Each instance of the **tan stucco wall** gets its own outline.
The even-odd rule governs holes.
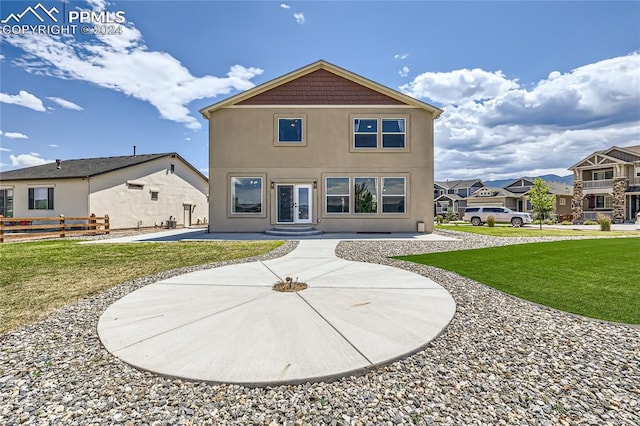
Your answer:
[[[98,216],[109,214],[112,229],[137,227],[140,221],[140,226],[147,227],[166,222],[170,215],[177,219],[177,225],[184,225],[184,204],[192,204],[192,224],[196,224],[199,217],[201,222],[208,221],[207,182],[178,158],[163,158],[92,177],[90,183],[91,187],[90,208]],[[127,187],[127,181],[136,181],[144,184],[143,189],[132,189]],[[158,190],[158,200],[151,200],[151,188]],[[170,172],[170,163],[175,164],[175,173]]]
[[[314,226],[326,232],[365,231],[416,232],[418,222],[425,222],[427,233],[433,230],[433,121],[431,113],[419,108],[322,108],[279,108],[275,107],[247,108],[231,107],[215,111],[210,118],[210,232],[261,232],[275,225],[275,193],[270,186],[271,182],[308,183],[318,182],[314,192]],[[386,214],[333,216],[324,214],[324,179],[325,175],[338,176],[407,176],[407,214],[396,216]],[[388,118],[403,116],[407,118],[407,152],[352,152],[352,120],[354,116]],[[229,204],[230,196],[229,179],[232,175],[261,176],[265,178],[264,190],[265,210],[263,217],[231,217]],[[305,113],[306,146],[274,146],[275,116],[294,116]]]
[[[68,217],[75,216],[87,216],[90,214],[88,210],[87,184],[86,180],[79,178],[73,179],[62,179],[54,181],[42,180],[2,181],[1,189],[13,189],[14,193],[14,217],[51,217],[58,216],[62,214]],[[28,188],[54,188],[54,210],[28,209]]]

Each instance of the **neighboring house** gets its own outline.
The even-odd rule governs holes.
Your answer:
[[[615,223],[621,223],[625,221],[633,221],[640,210],[640,145],[624,147],[615,147],[593,153],[569,168],[574,174],[574,193],[572,201],[574,220],[595,220],[598,214],[606,215],[612,218]]]
[[[450,211],[454,211],[461,218],[467,203],[467,198],[485,185],[480,179],[473,179],[471,180],[459,180],[434,182],[434,188],[435,210],[436,215],[445,215]]]
[[[209,123],[210,141],[210,232],[262,232],[275,226],[298,225],[312,226],[324,232],[414,232],[418,229],[433,231],[433,194],[423,189],[433,187],[433,122],[443,111],[437,108],[326,62],[319,61],[200,110]]]
[[[573,191],[572,187],[564,183],[548,181],[543,181],[544,184],[550,188],[549,193],[555,195],[555,205],[553,213],[561,218],[571,215],[571,200],[573,196]],[[516,200],[516,208],[513,210],[524,212],[532,212],[532,207],[527,198],[528,193],[534,184],[535,178],[529,177],[521,177],[506,186],[503,188],[521,197]]]
[[[198,222],[206,223],[208,212],[208,179],[176,153],[158,154],[67,160],[26,168],[0,172],[0,214],[9,217],[52,217],[62,215],[69,217],[103,216],[108,213],[112,229],[156,226],[167,221],[171,215],[179,225],[189,226]]]
[[[506,189],[493,187],[483,186],[467,199],[467,207],[480,206],[496,206],[509,208],[518,211],[518,201],[522,197]]]

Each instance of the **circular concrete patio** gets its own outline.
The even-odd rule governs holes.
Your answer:
[[[274,260],[233,265],[181,275],[149,285],[127,295],[109,307],[99,319],[98,335],[107,350],[132,366],[159,374],[193,380],[254,385],[288,384],[335,379],[399,359],[423,348],[447,326],[455,313],[455,301],[443,287],[420,275],[388,266],[347,261],[336,257],[334,253],[338,240],[304,240],[292,253]],[[296,293],[281,293],[271,290],[272,285],[288,276],[308,284],[309,288]]]

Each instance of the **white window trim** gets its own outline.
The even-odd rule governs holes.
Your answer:
[[[365,153],[369,153],[410,152],[410,118],[409,114],[399,114],[394,116],[394,114],[377,114],[365,113],[361,114],[355,113],[349,114],[350,122],[350,152]],[[356,147],[356,134],[372,134],[374,133],[358,132],[355,131],[355,120],[376,120],[377,124],[376,141],[376,147]],[[383,134],[404,134],[404,147],[383,147]],[[383,132],[383,120],[400,120],[404,120],[405,132]]]
[[[353,193],[354,191],[353,208],[353,214],[360,216],[367,215],[376,215],[381,212],[379,200],[380,189],[381,189],[380,185],[380,181],[379,177],[375,176],[356,176],[352,178]],[[357,212],[356,208],[355,187],[357,179],[371,179],[375,180],[376,194],[375,193],[376,212]]]
[[[384,215],[407,215],[407,178],[403,176],[385,176],[381,178],[381,202],[380,213]],[[393,197],[397,197],[401,196],[404,197],[404,212],[383,212],[384,200],[384,179],[403,179],[403,194],[389,194],[386,196]]]
[[[352,202],[351,189],[352,183],[352,179],[350,176],[339,175],[335,176],[325,176],[324,185],[324,213],[331,216],[337,215],[338,216],[344,216],[352,214],[352,210],[351,206]],[[349,203],[347,212],[328,212],[327,209],[328,205],[327,200],[329,196],[336,197],[349,197]],[[348,183],[347,187],[349,192],[346,194],[328,194],[328,179],[347,179]]]
[[[405,150],[407,143],[407,119],[403,117],[395,118],[384,117],[380,119],[380,149],[387,150]],[[383,122],[386,120],[404,120],[404,126],[405,132],[385,132],[383,128]],[[384,135],[404,135],[404,146],[400,147],[384,147]]]
[[[265,202],[265,187],[264,185],[266,180],[264,176],[249,175],[245,176],[232,175],[229,179],[229,214],[233,217],[265,217],[266,213]],[[260,182],[260,196],[261,212],[233,212],[234,202],[233,197],[234,191],[233,187],[234,185],[234,179],[258,179]]]

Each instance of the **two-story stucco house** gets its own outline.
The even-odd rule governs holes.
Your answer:
[[[571,203],[573,212],[574,220],[595,220],[598,214],[608,215],[616,223],[635,220],[636,215],[640,210],[640,145],[624,147],[613,147],[600,151],[596,151],[569,168],[574,174],[574,195]]]
[[[326,232],[415,232],[419,229],[430,233],[433,228],[433,122],[442,113],[439,109],[324,61],[319,61],[200,110],[209,123],[210,142],[210,232],[262,232],[274,227],[307,225]]]
[[[177,153],[163,153],[126,156],[62,160],[42,165],[0,172],[0,214],[6,217],[52,217],[62,215],[69,217],[86,217],[92,214],[99,216],[109,214],[111,229],[151,227],[164,223],[171,217],[180,225],[189,226],[198,222],[205,223],[208,213],[208,179]]]
[[[461,218],[467,205],[467,198],[474,194],[476,191],[485,186],[481,179],[472,179],[470,180],[458,180],[434,182],[435,214],[443,216],[452,211]]]

